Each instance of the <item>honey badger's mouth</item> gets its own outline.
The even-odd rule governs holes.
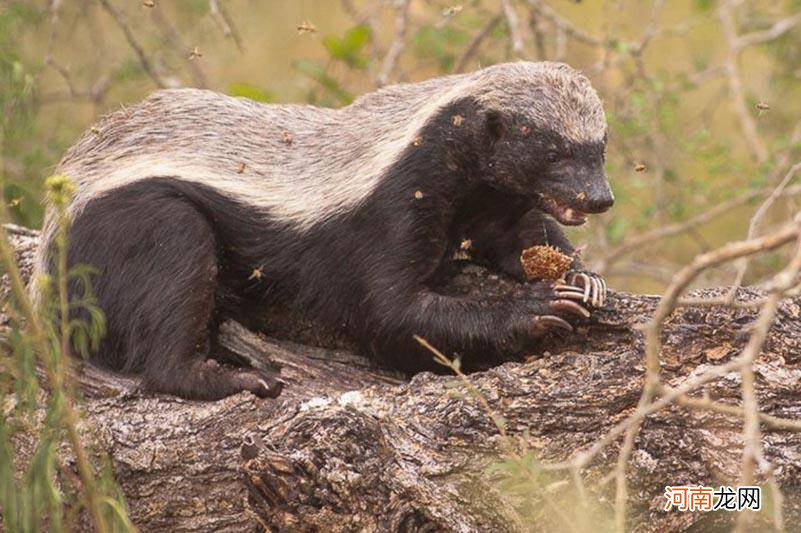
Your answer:
[[[544,193],[538,193],[539,203],[543,210],[554,217],[558,222],[564,225],[575,226],[581,225],[586,222],[587,214],[574,207],[572,207],[554,197]]]

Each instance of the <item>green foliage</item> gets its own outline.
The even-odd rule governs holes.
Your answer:
[[[342,61],[350,67],[355,69],[364,70],[368,65],[368,59],[364,52],[366,46],[372,37],[369,28],[365,26],[357,26],[348,30],[342,38],[331,35],[324,37],[322,42],[332,59]]]
[[[324,91],[322,98],[318,98],[314,93],[309,94],[309,98],[311,102],[320,104],[333,106],[338,105],[346,105],[352,102],[353,96],[343,88],[340,82],[326,72],[324,68],[314,62],[306,60],[300,60],[293,63],[293,67],[304,74],[310,77],[320,85]]]
[[[229,85],[228,93],[232,96],[245,98],[263,103],[271,103],[275,101],[275,97],[273,93],[262,88],[247,84],[241,83],[234,83]]]
[[[112,70],[111,75],[112,82],[115,84],[122,84],[143,79],[145,75],[140,63],[133,58],[128,58],[117,67]]]
[[[696,9],[701,12],[709,12],[712,8],[714,4],[714,0],[696,0],[694,1]]]
[[[0,163],[4,151],[22,152],[30,159],[31,153],[26,151],[27,139],[36,133],[32,123],[36,110],[34,99],[36,87],[34,73],[23,61],[19,47],[19,41],[25,24],[37,24],[41,16],[36,9],[24,2],[11,2],[6,6],[0,6]],[[5,201],[10,203],[14,214],[19,221],[32,223],[37,221],[40,214],[39,204],[40,190],[38,186],[31,187],[24,185],[22,181],[15,180],[3,187]]]
[[[627,219],[620,217],[613,217],[606,228],[607,237],[612,245],[621,242],[628,228],[629,223],[628,223]]]
[[[440,28],[433,25],[423,25],[416,33],[413,39],[414,52],[419,59],[425,62],[436,61],[437,68],[444,72],[449,72],[453,67],[458,53],[463,46],[467,44],[468,38],[464,33],[447,26]]]

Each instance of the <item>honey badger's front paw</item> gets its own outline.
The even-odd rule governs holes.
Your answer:
[[[579,287],[582,292],[582,301],[591,305],[597,308],[603,307],[606,301],[607,287],[605,280],[599,275],[591,272],[580,270],[570,270],[565,274],[565,279],[569,286]]]
[[[528,332],[535,337],[540,337],[553,329],[560,329],[572,332],[573,328],[568,319],[580,317],[588,318],[590,313],[581,302],[584,297],[584,291],[581,287],[560,283],[554,284],[550,282],[541,282],[534,285],[532,308],[534,316],[527,319]]]

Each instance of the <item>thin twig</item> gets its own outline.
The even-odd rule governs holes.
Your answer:
[[[646,338],[645,346],[646,372],[645,383],[636,410],[623,421],[617,424],[587,450],[576,455],[571,461],[549,465],[551,469],[583,468],[603,449],[625,433],[625,437],[619,453],[615,471],[616,487],[616,501],[615,510],[617,531],[625,531],[627,508],[627,490],[626,469],[642,420],[649,414],[669,405],[701,385],[753,363],[753,348],[747,347],[739,357],[726,364],[720,365],[673,389],[665,389],[660,383],[660,367],[661,335],[664,321],[674,308],[680,295],[702,271],[743,256],[758,253],[777,248],[799,238],[801,230],[801,220],[797,220],[774,233],[757,239],[731,243],[696,258],[693,263],[677,273],[660,302],[645,332]],[[764,339],[757,330],[748,343],[761,346]],[[763,309],[763,314],[770,311],[769,301]],[[659,391],[666,391],[660,398],[654,399]]]
[[[753,365],[765,342],[769,330],[774,320],[783,291],[790,288],[795,282],[801,269],[801,239],[796,242],[796,253],[788,266],[774,278],[775,282],[758,318],[747,345],[741,354],[742,365],[740,370],[742,398],[744,415],[743,440],[744,446],[739,486],[753,485],[755,481],[756,465],[764,465],[765,471],[771,468],[763,456],[760,435],[760,412],[755,387],[755,378]],[[749,509],[738,516],[736,531],[747,531],[753,519],[753,514]]]
[[[744,409],[739,406],[725,404],[711,400],[707,398],[697,398],[685,395],[677,398],[676,403],[685,407],[698,410],[715,412],[730,415],[734,417],[743,418],[744,414]],[[762,413],[759,413],[759,419],[761,424],[770,429],[786,431],[801,432],[801,421],[782,418]]]
[[[524,50],[524,45],[520,30],[519,18],[510,0],[501,0],[502,11],[504,15],[509,35],[509,39],[512,53],[519,58],[523,56]]]
[[[233,24],[231,19],[224,7],[220,4],[218,0],[208,0],[209,11],[213,19],[218,25],[226,38],[232,39],[241,54],[244,50],[242,42],[238,32]]]
[[[756,198],[765,197],[771,193],[763,190],[749,192],[726,201],[706,210],[691,218],[684,221],[657,228],[629,239],[614,248],[598,261],[594,267],[598,272],[603,273],[623,256],[653,242],[682,233],[712,220],[738,207],[745,205]],[[781,193],[780,197],[787,197],[801,195],[801,186],[789,187]]]
[[[602,40],[582,30],[571,22],[561,16],[546,3],[542,0],[528,0],[528,4],[533,11],[576,40],[585,44],[596,46],[601,46],[604,44]]]
[[[498,14],[488,20],[484,27],[471,39],[464,51],[455,64],[454,71],[456,73],[460,73],[464,71],[467,64],[478,51],[483,42],[491,33],[495,29],[502,19],[502,15]]]
[[[152,11],[151,18],[161,30],[166,40],[172,48],[176,49],[184,61],[193,78],[196,87],[202,88],[206,88],[208,84],[205,74],[200,66],[201,62],[191,60],[190,55],[192,51],[185,43],[173,24],[164,16],[161,8],[157,5]]]
[[[396,67],[398,60],[404,49],[406,44],[405,40],[408,20],[409,0],[395,0],[395,32],[393,40],[387,53],[384,58],[380,72],[377,78],[377,82],[378,86],[383,86],[388,82],[392,73]]]
[[[112,17],[123,32],[128,43],[137,57],[142,68],[145,72],[158,87],[163,88],[169,86],[156,71],[141,45],[136,39],[123,13],[108,0],[100,0],[101,4],[104,8]]]
[[[800,24],[801,24],[801,11],[789,17],[780,20],[776,22],[768,29],[741,35],[736,39],[735,46],[738,51],[746,47],[765,43],[777,39]]]
[[[497,416],[486,398],[461,370],[459,365],[453,362],[425,339],[417,335],[413,335],[415,340],[434,355],[435,361],[450,369],[456,375],[469,391],[480,403],[483,411],[487,413],[500,434],[509,453],[514,456],[518,456],[510,440],[505,427],[505,424],[501,423],[501,418]]]
[[[782,180],[772,191],[755,212],[750,221],[747,236],[748,239],[755,238],[758,233],[760,224],[765,215],[773,205],[777,199],[781,197],[787,186],[801,168],[801,162],[798,162],[790,168]],[[748,259],[744,258],[738,261],[736,278],[730,291],[731,299],[734,300],[734,293],[741,286],[749,265]]]
[[[727,47],[727,53],[724,61],[724,65],[730,93],[732,97],[735,111],[738,117],[745,140],[760,164],[768,160],[768,153],[764,143],[757,131],[755,122],[747,106],[738,64],[738,39],[733,12],[733,6],[730,0],[725,0],[720,3],[718,14]]]

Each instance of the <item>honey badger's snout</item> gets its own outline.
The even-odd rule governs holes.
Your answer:
[[[614,203],[614,195],[602,169],[596,171],[578,170],[568,178],[563,178],[555,182],[551,182],[547,190],[541,189],[538,193],[539,203],[542,208],[564,225],[582,225],[586,220],[586,215],[602,213],[608,210]]]
[[[594,214],[606,212],[614,203],[614,196],[602,165],[596,164],[577,164],[571,170],[570,176],[563,182],[571,192],[569,196],[573,200],[571,207],[587,214]]]
[[[587,213],[602,213],[608,210],[614,203],[614,195],[608,182],[604,175],[598,180],[594,181],[589,188],[589,191],[586,193],[584,205],[578,208]]]

